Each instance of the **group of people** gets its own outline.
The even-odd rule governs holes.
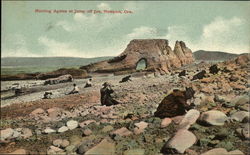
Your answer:
[[[74,83],[73,86],[73,90],[72,90],[66,95],[73,94],[79,93],[79,89],[77,85]],[[91,87],[92,87],[92,81],[91,83],[92,79],[90,78],[86,83],[84,87],[84,88]]]
[[[66,95],[75,94],[79,93],[79,88],[74,82],[73,87],[73,89],[68,93],[66,93]],[[52,95],[52,92],[45,92],[44,95],[43,99],[50,99]],[[85,85],[84,88],[91,87],[92,87],[92,79],[91,78],[89,79],[88,80]]]

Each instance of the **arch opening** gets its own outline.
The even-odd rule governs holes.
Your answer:
[[[147,67],[147,60],[144,58],[140,59],[136,64],[136,70],[145,70]]]

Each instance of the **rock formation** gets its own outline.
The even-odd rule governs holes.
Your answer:
[[[177,40],[173,51],[168,43],[168,40],[162,39],[137,39],[131,41],[128,45],[126,49],[118,56],[112,59],[91,64],[86,66],[82,66],[81,69],[87,70],[87,72],[108,73],[124,72],[127,73],[136,71],[136,66],[141,60],[145,60],[146,64],[145,70],[150,71],[157,71],[161,73],[167,73],[171,68],[175,68],[183,66],[183,65],[192,63],[194,60],[192,53],[190,49],[186,47],[185,43]]]

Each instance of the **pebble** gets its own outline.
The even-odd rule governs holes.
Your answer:
[[[59,131],[57,132],[61,133],[66,131],[70,129],[67,128],[69,127],[63,126],[57,130]]]
[[[172,119],[168,118],[164,118],[161,123],[161,128],[164,128],[168,126],[172,121]]]
[[[56,132],[55,130],[48,127],[44,130],[45,131],[43,132],[48,134]]]
[[[85,129],[83,132],[84,136],[88,136],[92,134],[92,131],[89,129]]]
[[[78,127],[78,122],[74,120],[71,120],[66,123],[68,128],[71,130],[72,130]]]

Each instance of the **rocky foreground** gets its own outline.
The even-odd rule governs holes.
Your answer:
[[[148,155],[159,154],[216,155],[214,154],[233,155],[249,154],[249,109],[249,55],[243,55],[234,60],[220,63],[213,67],[209,64],[203,63],[185,66],[166,75],[150,74],[143,76],[139,74],[134,74],[129,82],[119,83],[118,79],[109,79],[113,85],[112,87],[114,91],[113,98],[119,101],[121,104],[110,106],[103,106],[100,102],[100,85],[89,88],[79,94],[64,96],[57,98],[33,101],[19,104],[15,104],[1,108],[1,144],[0,153],[29,154],[83,154],[87,155],[100,154]],[[173,117],[160,118],[153,116],[159,104],[175,88],[183,89],[186,87],[192,87],[195,92],[194,98],[188,101],[191,104],[195,104],[194,108],[188,111],[184,115]]]

